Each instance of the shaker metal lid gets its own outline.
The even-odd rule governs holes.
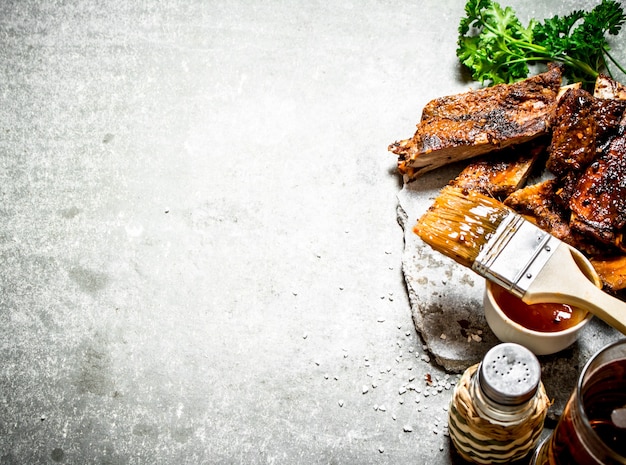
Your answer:
[[[541,374],[541,368],[537,357],[528,349],[518,344],[510,343],[502,343],[489,350],[480,364],[478,372],[480,386],[484,394],[494,402],[503,405],[520,405],[531,399],[535,394],[539,385]]]

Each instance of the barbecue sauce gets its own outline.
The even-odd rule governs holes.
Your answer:
[[[583,320],[587,315],[586,311],[566,304],[550,303],[542,303],[529,305],[496,284],[493,288],[493,295],[500,307],[507,317],[528,329],[543,332],[555,332],[564,330],[575,326]]]

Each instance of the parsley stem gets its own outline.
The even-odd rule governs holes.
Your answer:
[[[535,52],[539,56],[524,57],[524,61],[528,62],[535,61],[541,61],[545,60],[552,61],[557,61],[578,69],[593,78],[597,77],[599,73],[588,64],[580,60],[571,57],[565,54],[560,54],[556,55],[544,46],[539,45],[513,38],[510,38],[511,42],[515,43],[519,48]],[[517,62],[523,60],[511,60]],[[609,54],[609,58],[613,61],[613,60]]]
[[[605,47],[603,50],[603,52],[609,59],[622,73],[626,75],[626,70],[621,66],[619,62],[616,61],[616,60],[609,52]]]
[[[520,48],[538,53],[541,56],[535,57],[527,57],[517,60],[510,60],[509,63],[518,62],[528,62],[546,60],[558,61],[578,69],[582,71],[593,78],[597,78],[598,72],[585,62],[572,58],[566,55],[554,55],[550,50],[543,46],[532,43],[525,40],[521,40],[509,35],[504,35],[504,45],[509,53],[514,54],[505,46],[509,43],[514,44]],[[483,27],[495,34],[502,34],[488,22],[483,20]],[[607,54],[614,63],[616,62]],[[617,66],[623,71],[621,67]]]

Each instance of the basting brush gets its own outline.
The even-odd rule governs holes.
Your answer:
[[[474,271],[485,278],[498,284],[528,304],[547,302],[567,304],[586,309],[626,335],[626,303],[602,291],[593,281],[601,282],[589,261],[578,251],[535,225],[493,198],[473,191],[447,186],[441,192],[434,203],[418,221],[414,229],[417,235],[432,248]]]

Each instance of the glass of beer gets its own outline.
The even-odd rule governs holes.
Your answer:
[[[594,355],[586,364],[552,435],[545,440],[535,452],[530,465],[617,465],[626,464],[626,338],[606,346]]]

